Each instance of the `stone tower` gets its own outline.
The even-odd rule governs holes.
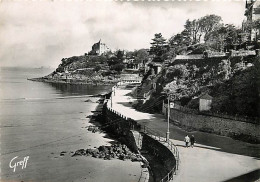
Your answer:
[[[106,44],[101,42],[101,38],[99,41],[100,42],[95,43],[92,47],[92,52],[97,55],[102,55],[104,53],[108,52],[110,50],[106,45]]]
[[[245,15],[247,19],[247,23],[249,23],[253,22],[257,20],[260,20],[260,0],[246,0],[246,6]],[[251,41],[256,40],[260,38],[259,33],[260,35],[260,26],[258,29],[254,29],[250,30],[250,39]]]

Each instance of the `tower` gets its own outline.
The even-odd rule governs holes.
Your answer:
[[[260,0],[246,0],[246,6],[245,15],[247,19],[246,22],[247,24],[251,24],[256,21],[259,20],[260,20]],[[260,35],[260,27],[254,27],[256,28],[251,28],[249,31],[250,40],[252,41],[256,40],[256,41],[260,38],[259,33]]]
[[[104,53],[108,52],[110,50],[106,45],[106,44],[101,42],[101,38],[99,41],[100,42],[95,43],[92,47],[92,52],[97,55],[102,55]]]

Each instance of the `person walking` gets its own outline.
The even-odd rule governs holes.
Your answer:
[[[195,138],[193,134],[190,138],[191,147],[193,147],[195,143]]]
[[[187,149],[189,146],[190,139],[188,135],[184,138],[184,139],[186,147]]]

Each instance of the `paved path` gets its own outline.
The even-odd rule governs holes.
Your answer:
[[[170,138],[177,146],[180,153],[180,169],[174,179],[174,181],[183,182],[222,182],[220,181],[229,182],[239,182],[260,181],[260,145],[251,144],[212,134],[200,132],[187,132],[171,124],[170,127]],[[131,107],[132,98],[129,96],[125,96],[132,90],[117,89],[112,97],[112,108],[120,113],[137,121],[145,125],[163,135],[165,135],[167,124],[164,116],[160,114],[154,114],[144,113],[137,111]],[[186,134],[194,134],[197,142],[195,148],[185,148],[183,140]],[[108,102],[108,106],[111,107],[111,102]]]

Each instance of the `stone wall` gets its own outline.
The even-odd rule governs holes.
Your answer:
[[[213,133],[224,136],[232,137],[233,138],[250,142],[259,143],[260,143],[260,131],[259,133],[260,125],[258,124],[248,123],[229,119],[217,117],[201,115],[197,114],[183,112],[176,109],[171,109],[170,114],[170,118],[175,124],[180,126],[183,128],[192,129],[206,132]]]
[[[143,142],[142,149],[149,151],[152,154],[158,157],[164,165],[165,169],[168,171],[172,170],[172,168],[176,165],[176,161],[174,156],[172,152],[164,145],[158,141],[145,134],[143,137]],[[167,174],[166,172],[165,176]]]
[[[118,138],[124,138],[125,140],[126,145],[132,150],[136,152],[137,152],[141,149],[142,150],[148,151],[149,155],[155,156],[163,165],[163,167],[157,172],[161,173],[159,175],[155,174],[155,176],[160,177],[157,179],[160,179],[166,176],[176,165],[176,160],[173,152],[166,146],[157,140],[143,132],[144,128],[134,120],[127,118],[113,110],[105,107],[104,111],[103,113],[106,119],[104,120],[104,124],[114,123],[110,125],[109,124],[110,131],[121,137]],[[140,133],[142,133],[142,137],[139,137]]]
[[[135,140],[133,133],[131,130],[135,128],[137,129],[140,128],[136,122],[119,114],[119,113],[114,112],[107,109],[106,109],[104,114],[105,118],[104,123],[105,127],[107,125],[106,129],[110,130],[108,131],[110,132],[116,134],[122,142],[126,143],[127,145],[132,151],[137,152],[138,152],[138,147]]]
[[[197,59],[203,59],[203,54],[197,54],[195,55],[176,55],[175,60],[182,60]]]

